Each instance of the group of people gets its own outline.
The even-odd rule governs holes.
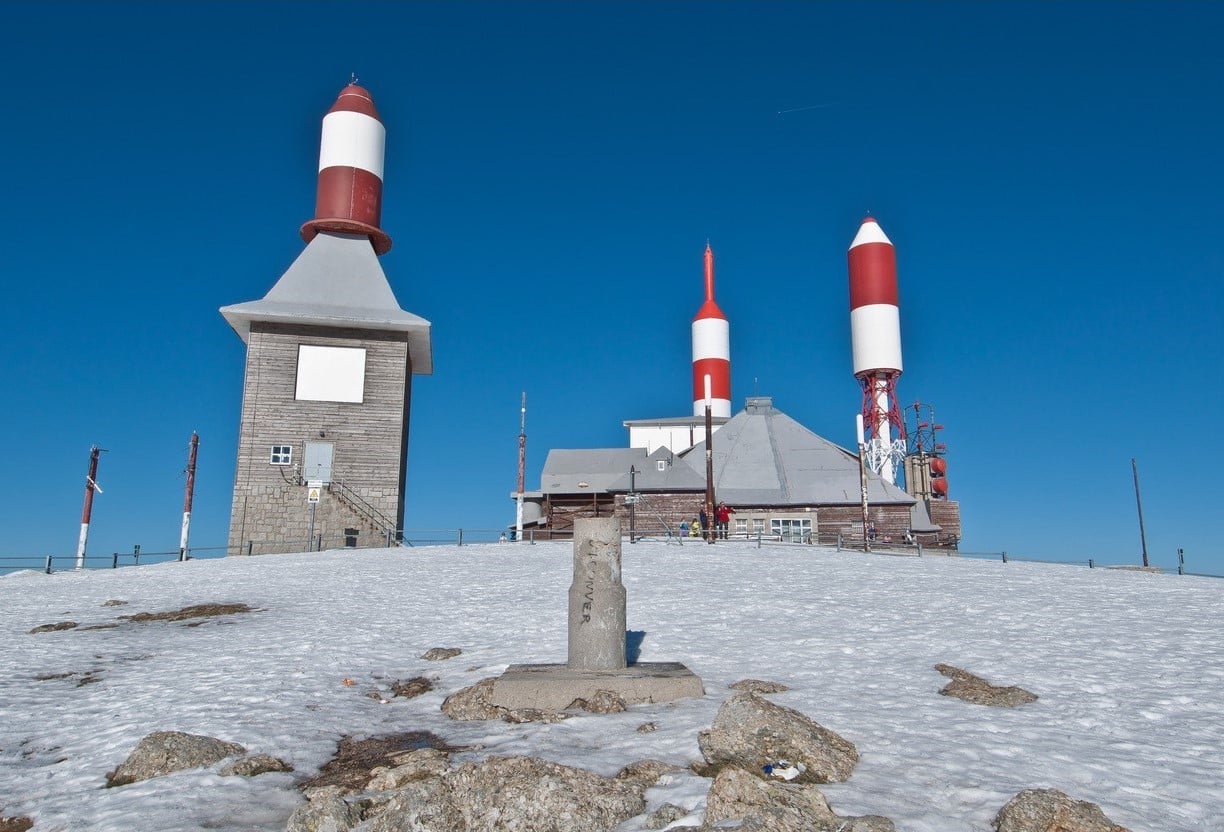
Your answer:
[[[699,515],[689,520],[682,520],[680,524],[681,535],[696,538],[711,535],[711,539],[728,539],[730,515],[735,512],[724,502],[720,502],[716,508],[714,514],[715,525],[711,529],[709,516],[704,508],[700,510]]]

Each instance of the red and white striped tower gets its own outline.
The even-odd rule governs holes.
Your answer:
[[[705,282],[705,302],[700,308],[692,324],[693,408],[694,416],[704,416],[706,412],[706,398],[710,396],[712,416],[726,418],[731,417],[731,402],[729,330],[729,322],[714,300],[714,258],[711,247],[707,242],[704,258]],[[711,387],[710,392],[705,388],[708,377]]]
[[[367,235],[378,255],[386,253],[392,246],[390,236],[380,229],[384,158],[385,130],[369,92],[354,82],[343,89],[323,120],[321,141],[315,218],[301,226],[301,237],[309,243],[320,231]]]
[[[853,368],[863,390],[862,410],[868,438],[866,445],[868,467],[888,482],[895,483],[897,470],[904,458],[906,448],[904,423],[896,396],[896,382],[903,372],[895,249],[874,218],[865,217],[848,251]]]

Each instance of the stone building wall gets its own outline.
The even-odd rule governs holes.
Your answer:
[[[253,322],[248,340],[238,454],[229,539],[230,554],[302,550],[310,532],[310,507],[302,471],[307,441],[333,443],[333,478],[346,485],[323,489],[314,513],[314,533],[324,537],[324,548],[344,545],[345,529],[358,529],[358,545],[385,545],[385,537],[352,494],[369,503],[397,527],[402,529],[411,369],[407,343],[400,333]],[[297,401],[296,396],[298,345],[361,347],[366,350],[363,402]],[[284,444],[292,447],[292,465],[270,465],[271,447]]]

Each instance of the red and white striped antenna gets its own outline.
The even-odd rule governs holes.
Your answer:
[[[700,417],[706,413],[706,399],[709,395],[712,417],[730,418],[731,412],[729,322],[714,300],[714,257],[711,247],[707,242],[704,257],[705,301],[692,322],[693,415]],[[705,385],[708,378],[712,390],[707,394]]]
[[[889,483],[895,483],[906,452],[905,429],[901,409],[896,396],[896,383],[903,371],[895,248],[874,218],[868,216],[862,222],[848,252],[853,368],[862,388],[862,413],[868,438],[866,445],[866,465]]]

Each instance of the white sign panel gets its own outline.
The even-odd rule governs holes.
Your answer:
[[[320,502],[321,489],[316,487],[308,488],[308,503],[316,504]]]
[[[366,350],[362,348],[299,345],[299,350],[295,396],[297,400],[359,403],[363,402]]]

